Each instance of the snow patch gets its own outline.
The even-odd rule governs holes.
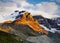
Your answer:
[[[58,30],[55,28],[51,28],[51,30],[43,25],[39,25],[41,26],[47,31],[49,31],[53,33],[57,32],[60,33],[60,30]]]

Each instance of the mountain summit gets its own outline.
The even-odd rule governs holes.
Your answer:
[[[16,20],[12,21],[5,21],[5,22],[0,24],[0,31],[2,31],[8,33],[9,33],[20,36],[23,40],[24,38],[25,40],[26,36],[33,35],[39,35],[41,33],[47,34],[49,33],[45,30],[43,30],[45,29],[41,27],[37,20],[35,20],[31,14],[32,13],[26,12],[20,17],[22,18],[17,18]]]

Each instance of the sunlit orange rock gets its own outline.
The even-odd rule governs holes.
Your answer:
[[[9,32],[7,29],[1,28],[0,29],[1,31],[5,32]]]
[[[8,20],[3,23],[11,23],[13,21],[10,20]]]
[[[25,12],[22,17],[21,19],[17,19],[15,23],[18,24],[22,24],[27,25],[33,29],[33,30],[37,32],[41,32],[47,34],[49,33],[41,27],[37,20],[36,20],[31,16],[33,15],[27,12]]]
[[[27,25],[33,30],[37,32],[42,32],[43,33],[48,34],[48,32],[42,28],[38,22],[38,21],[33,18],[31,13],[27,12],[25,12],[22,16],[22,18],[17,19],[15,22],[15,24],[20,24]],[[14,28],[10,27],[8,28],[0,28],[0,30],[8,33],[9,32],[12,30],[14,30]],[[14,21],[9,20],[7,21],[3,22],[5,23],[0,23],[0,25],[6,23],[12,23]]]

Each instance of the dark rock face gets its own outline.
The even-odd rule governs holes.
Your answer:
[[[20,14],[25,12],[26,11],[21,11],[20,10],[19,15],[17,15],[15,19],[20,18],[21,18],[23,14]]]
[[[45,26],[50,29],[52,28],[56,28],[56,29],[60,30],[60,25],[57,24],[60,24],[60,17],[56,18],[52,19],[54,18],[50,19],[42,17],[44,16],[39,15],[35,16],[33,16],[39,23]]]
[[[58,30],[60,30],[60,17],[56,17],[58,18],[54,18],[55,23],[56,22]]]
[[[57,24],[60,24],[60,17],[55,18],[57,19],[53,19],[55,20]]]
[[[48,19],[43,17],[44,16],[38,15],[37,16],[33,16],[39,23],[45,26],[50,29],[51,29],[51,26],[49,22],[48,23]],[[50,19],[49,18],[49,20],[50,20]]]

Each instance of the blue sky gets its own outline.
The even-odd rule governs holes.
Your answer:
[[[54,2],[59,5],[60,5],[60,0],[26,0],[28,3],[33,4],[37,4],[43,2]],[[8,2],[12,2],[13,3],[15,1],[11,0],[0,0],[0,1],[4,3]]]
[[[28,0],[26,1],[32,4],[35,4],[43,2],[54,2],[59,5],[60,5],[60,1],[59,3],[57,0]]]
[[[6,19],[2,17],[5,17],[11,14],[12,12],[13,14],[15,10],[20,10],[18,11],[24,10],[29,12],[33,14],[31,15],[41,15],[48,18],[59,17],[60,17],[60,0],[0,0],[0,16],[1,20],[0,21],[4,20]]]
[[[26,1],[32,4],[36,4],[42,2],[50,2],[50,0],[28,0]]]

